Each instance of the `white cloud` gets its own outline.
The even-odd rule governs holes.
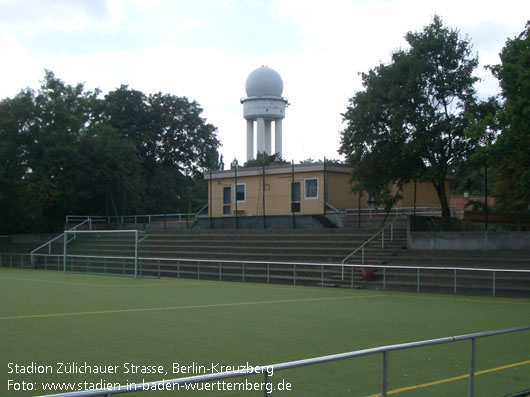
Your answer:
[[[62,32],[71,32],[82,31],[88,29],[100,28],[107,25],[111,20],[106,0],[49,0],[45,1],[33,0],[24,0],[10,1],[4,0],[0,5],[0,20],[4,29],[15,30],[20,30],[31,33],[43,29]]]

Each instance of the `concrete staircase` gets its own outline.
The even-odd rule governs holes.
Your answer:
[[[221,229],[160,231],[147,233],[138,246],[138,254],[152,274],[154,268],[158,267],[162,275],[205,279],[240,280],[263,282],[278,282],[339,287],[357,285],[363,280],[361,268],[343,274],[341,264],[343,259],[377,232],[377,228],[352,229]],[[68,256],[129,257],[134,256],[134,238],[133,234],[121,235],[93,233],[69,244]],[[381,237],[377,238],[365,246],[365,265],[383,265],[399,251],[403,250],[406,244],[406,234],[404,230],[394,230],[392,242],[388,233],[385,239],[385,249],[381,249]],[[72,268],[75,270],[75,262],[82,264],[78,267],[82,272],[87,261],[77,257]],[[223,269],[219,269],[211,261],[224,261],[234,261],[239,263],[223,263]],[[338,264],[338,266],[304,266],[300,263],[323,264]],[[129,269],[122,272],[130,274],[132,263],[129,258],[125,267]],[[360,262],[360,253],[350,259],[349,263]],[[298,263],[298,265],[274,264],[278,262]],[[251,262],[267,262],[268,264],[255,264]],[[158,258],[172,261],[157,260]],[[267,275],[265,279],[265,265]]]
[[[362,268],[348,269],[341,266],[342,260],[376,233],[380,228],[308,229],[221,229],[154,231],[146,234],[138,246],[138,255],[148,268],[163,275],[195,278],[266,282],[279,282],[340,287],[410,291],[424,291],[446,293],[490,295],[495,284],[495,295],[513,295],[530,296],[530,273],[515,272],[481,272],[461,270],[454,271],[433,269],[437,267],[515,269],[530,270],[530,250],[511,251],[507,250],[486,251],[406,250],[406,232],[402,224],[397,224],[393,231],[393,242],[389,241],[391,231],[385,230],[385,248],[381,250],[381,236],[366,244],[364,269],[379,265],[390,266],[386,269],[375,269],[372,278],[364,276]],[[119,257],[134,257],[134,238],[132,234],[118,235],[96,233],[69,244],[68,255]],[[359,251],[346,263],[361,264],[361,255]],[[304,266],[299,263],[326,264],[338,264],[332,267]],[[402,266],[415,266],[427,269],[403,269]],[[144,258],[162,258],[174,261],[157,261]],[[210,261],[235,261],[221,265]],[[299,264],[273,264],[273,262],[286,262]],[[267,264],[252,264],[253,261]]]
[[[151,232],[141,245],[142,253],[151,257],[201,259],[215,259],[286,262],[331,263],[341,263],[343,259],[377,232],[377,229],[320,229],[312,230],[284,229],[266,230],[246,229],[228,230],[215,229],[174,232]],[[395,255],[395,251],[400,250],[406,245],[406,239],[405,230],[395,232],[394,242],[386,241],[384,250],[380,249],[380,240],[370,244],[366,249],[371,264],[383,264],[389,256]]]
[[[522,272],[503,272],[499,270],[530,270],[530,249],[528,250],[403,250],[388,259],[386,265],[391,267],[386,269],[384,274],[380,269],[376,270],[374,279],[361,281],[362,288],[371,289],[382,289],[384,279],[385,289],[408,291],[423,291],[447,293],[491,295],[514,296],[530,296],[530,273]],[[457,270],[449,271],[434,268],[465,268],[498,269],[495,275],[490,271]],[[402,266],[411,266],[425,268],[420,270],[398,268]],[[421,282],[418,289],[418,278]]]

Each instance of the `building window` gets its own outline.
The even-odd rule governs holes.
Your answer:
[[[305,179],[305,192],[304,190],[305,196],[303,197],[307,200],[313,199],[317,199],[318,197],[318,178],[313,178],[311,179]]]
[[[224,187],[223,190],[223,214],[231,214],[231,188],[230,186],[228,187]]]
[[[246,184],[242,183],[238,183],[236,187],[236,196],[235,198],[237,202],[245,202],[246,200]]]

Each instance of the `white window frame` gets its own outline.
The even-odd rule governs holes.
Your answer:
[[[318,200],[319,194],[319,178],[317,177],[313,178],[305,178],[304,181],[304,200]],[[316,180],[317,186],[316,192],[316,196],[314,197],[308,197],[307,194],[307,184],[306,186],[307,181],[311,181],[309,180]]]
[[[246,189],[246,183],[242,183],[238,182],[236,187],[236,184],[234,184],[234,203],[237,201],[237,203],[246,203],[246,196],[247,198]],[[243,186],[244,194],[244,200],[237,200],[237,190],[237,186]]]

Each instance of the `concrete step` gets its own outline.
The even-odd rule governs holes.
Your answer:
[[[292,254],[288,252],[266,253],[262,252],[258,252],[251,254],[244,252],[233,252],[220,255],[216,252],[180,251],[176,257],[174,253],[159,252],[156,256],[147,254],[147,257],[174,258],[193,259],[227,260],[244,261],[261,261],[284,262],[320,263],[331,263],[340,264],[344,256],[326,253]],[[365,264],[380,265],[386,262],[381,259],[377,260],[367,259]]]
[[[530,269],[530,253],[511,251],[483,251],[479,252],[473,251],[449,251],[445,250],[439,251],[430,251],[403,250],[401,251],[396,251],[396,254],[389,263],[390,265],[401,266],[427,266],[450,267],[479,267],[510,268]]]
[[[294,239],[282,239],[274,240],[270,239],[262,240],[254,240],[210,239],[188,239],[182,240],[172,239],[157,239],[151,238],[140,243],[141,246],[146,246],[150,247],[157,246],[177,246],[194,245],[217,246],[221,247],[226,246],[254,246],[271,247],[275,246],[288,247],[293,247],[314,246],[317,244],[336,247],[342,247],[352,249],[363,244],[367,240],[322,240]],[[402,247],[406,245],[406,240],[401,241],[396,239],[392,242],[385,242],[385,246],[397,246]],[[381,247],[381,241],[372,241],[366,246],[375,247]]]

